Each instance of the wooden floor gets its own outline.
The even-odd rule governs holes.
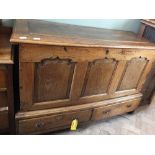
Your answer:
[[[91,122],[90,124],[82,126],[76,131],[70,131],[68,130],[54,133],[54,134],[65,135],[142,135],[147,134],[147,135],[151,134],[155,134],[155,94],[154,97],[150,105],[148,106],[143,106],[139,108],[132,114],[127,114],[110,119],[106,121]]]

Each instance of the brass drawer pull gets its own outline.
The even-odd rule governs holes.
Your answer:
[[[104,111],[101,113],[105,114],[109,114],[111,112],[110,108],[109,110]]]
[[[125,107],[129,108],[133,105],[130,104]]]
[[[36,127],[39,128],[43,128],[45,125],[45,123],[43,122],[38,122],[37,124],[36,122]]]

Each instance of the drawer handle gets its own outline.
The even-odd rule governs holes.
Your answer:
[[[125,107],[129,108],[133,105],[130,104]]]
[[[37,124],[36,122],[36,127],[39,128],[40,128],[44,127],[45,123],[43,122],[38,122]]]
[[[108,114],[112,111],[111,110],[107,110],[102,112],[104,114]]]

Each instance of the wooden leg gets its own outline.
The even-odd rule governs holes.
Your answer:
[[[133,111],[127,113],[129,114],[134,114],[135,110]]]

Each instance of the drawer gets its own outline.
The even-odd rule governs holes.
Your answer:
[[[5,70],[4,66],[0,65],[0,90],[1,92],[1,88],[6,88],[6,68]]]
[[[142,98],[137,98],[139,99],[135,99],[133,100],[127,101],[120,103],[107,106],[105,106],[97,108],[94,109],[92,117],[92,120],[98,120],[110,118],[114,116],[123,114],[129,112],[130,112],[136,109],[138,106],[140,102],[140,99]]]
[[[0,108],[3,107],[7,107],[7,93],[5,92],[1,92],[0,90]]]
[[[62,128],[69,128],[71,124],[72,120],[77,119],[78,119],[79,124],[80,123],[89,121],[92,113],[92,110],[86,110],[82,111],[70,112],[66,113],[56,114],[49,116],[44,116],[37,118],[22,120],[17,121],[17,131],[18,129],[17,133],[20,134],[33,134],[44,133],[52,131],[57,130],[57,128],[61,129]]]

